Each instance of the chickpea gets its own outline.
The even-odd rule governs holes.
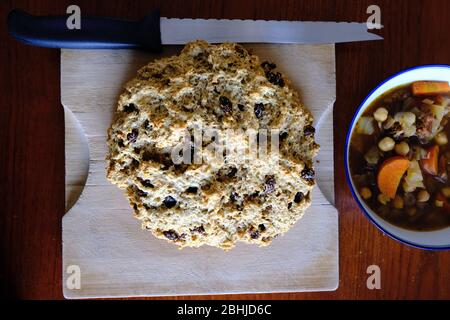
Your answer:
[[[443,207],[444,203],[443,201],[439,200],[435,200],[435,203],[434,203],[436,207],[440,208]]]
[[[388,116],[387,120],[383,123],[383,129],[388,130],[386,129],[390,129],[393,126],[395,122],[394,118],[393,118],[389,116]]]
[[[363,187],[360,191],[360,193],[363,199],[367,200],[371,198],[372,197],[372,193],[370,189],[366,187]]]
[[[395,152],[400,155],[402,156],[406,156],[409,153],[410,149],[410,148],[407,142],[404,141],[400,143],[395,145]]]
[[[376,121],[380,122],[384,122],[388,117],[388,110],[386,108],[380,107],[375,111],[373,115]]]
[[[390,200],[390,198],[384,194],[380,193],[377,198],[378,200],[381,204],[386,205]]]
[[[447,198],[450,198],[450,187],[443,187],[441,191],[443,195]]]
[[[416,119],[416,115],[414,113],[410,112],[404,112],[401,117],[402,118],[402,122],[408,125],[411,125],[415,123]]]
[[[446,134],[447,133],[440,131],[435,137],[435,141],[436,139],[437,144],[442,145],[446,145],[448,142],[448,138]]]
[[[388,137],[386,137],[382,139],[378,144],[379,149],[385,152],[387,152],[393,150],[395,146],[395,142],[392,138]]]
[[[393,203],[394,208],[399,209],[403,209],[404,205],[404,201],[402,197],[398,195],[394,198]]]
[[[425,190],[421,190],[417,195],[417,201],[420,202],[427,202],[430,198],[430,194]]]

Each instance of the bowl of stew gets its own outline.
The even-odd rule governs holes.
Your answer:
[[[345,146],[345,164],[346,176],[353,196],[364,213],[379,229],[393,238],[406,244],[423,249],[450,250],[450,65],[428,65],[405,70],[386,80],[371,92],[357,110],[350,125]]]

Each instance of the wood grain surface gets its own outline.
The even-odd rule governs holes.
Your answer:
[[[0,156],[0,268],[1,296],[8,297],[38,299],[62,299],[61,234],[61,219],[64,213],[64,128],[63,109],[60,102],[60,74],[59,51],[55,50],[31,47],[18,43],[8,35],[5,27],[7,13],[13,8],[22,8],[34,14],[64,14],[68,5],[75,3],[81,7],[83,14],[137,18],[152,9],[159,7],[163,16],[202,18],[282,19],[363,21],[367,19],[366,8],[375,2],[381,7],[383,30],[379,32],[386,40],[379,42],[340,44],[336,46],[337,98],[335,109],[335,169],[336,203],[340,213],[340,288],[334,292],[209,296],[205,298],[258,299],[450,299],[450,252],[427,252],[401,245],[378,231],[361,213],[351,196],[345,180],[343,164],[344,134],[354,111],[370,90],[383,79],[402,69],[421,64],[437,63],[450,64],[450,0],[383,0],[338,1],[330,0],[284,1],[279,0],[255,1],[232,0],[224,1],[123,1],[103,0],[99,1],[1,0],[0,5],[0,143],[2,149]],[[382,290],[368,290],[366,286],[366,268],[374,263],[380,266],[382,277]],[[206,297],[191,297],[199,300]]]

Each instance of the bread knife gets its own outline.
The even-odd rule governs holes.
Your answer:
[[[22,42],[32,45],[53,48],[88,49],[109,49],[142,48],[155,52],[160,52],[163,45],[181,45],[193,40],[202,39],[212,43],[232,42],[245,43],[313,44],[335,43],[359,41],[381,40],[382,37],[368,32],[366,24],[353,22],[316,22],[296,21],[204,19],[184,19],[160,17],[158,9],[138,21],[123,20],[104,17],[81,17],[80,29],[70,30],[66,24],[68,16],[34,16],[20,10],[12,10],[8,17],[8,29],[11,35]]]

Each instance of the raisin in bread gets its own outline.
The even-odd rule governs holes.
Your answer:
[[[258,57],[249,53],[240,45],[229,43],[210,45],[202,40],[186,44],[180,55],[156,60],[139,70],[136,78],[128,83],[119,100],[115,118],[108,132],[107,178],[124,190],[136,217],[142,222],[143,228],[150,230],[156,237],[164,239],[182,247],[216,246],[226,250],[232,248],[238,241],[267,246],[273,239],[287,231],[304,213],[311,203],[311,191],[314,185],[313,158],[319,149],[314,139],[313,119],[309,111],[300,103],[298,95],[287,78],[275,71],[276,64],[260,61]],[[212,150],[203,147],[195,156],[205,159],[201,162],[174,164],[171,151],[185,139],[185,133],[212,127],[219,135],[231,132],[226,141],[228,149],[254,147],[255,139],[249,139],[249,133],[262,129],[272,130],[279,135],[279,152],[263,157],[249,151],[244,160],[235,154],[223,152],[223,161],[217,161]],[[218,142],[212,137],[204,137],[202,147]],[[270,140],[267,145],[276,145]]]

